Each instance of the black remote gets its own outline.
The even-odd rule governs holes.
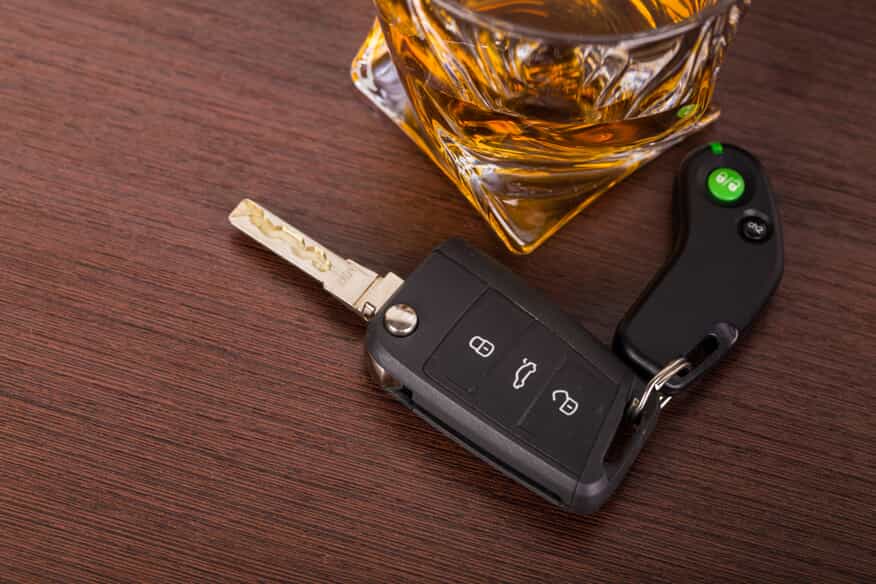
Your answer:
[[[783,272],[783,246],[781,226],[774,196],[760,162],[751,154],[736,146],[715,143],[688,154],[675,181],[673,204],[675,244],[668,260],[618,326],[613,348],[644,377],[651,378],[668,362],[675,358],[684,358],[691,364],[687,374],[673,377],[663,387],[663,393],[670,395],[685,389],[725,355],[754,321],[779,285]]]
[[[661,386],[681,388],[714,364],[725,349],[705,351],[702,339],[712,334],[734,339],[750,323],[776,285],[776,258],[781,275],[781,242],[777,214],[757,161],[737,148],[713,147],[688,159],[676,195],[680,241],[673,259],[625,321],[615,342],[620,358],[549,301],[500,264],[459,240],[450,240],[433,251],[405,282],[391,273],[381,277],[351,260],[341,258],[255,203],[245,199],[229,217],[236,227],[323,283],[327,290],[369,321],[366,344],[375,376],[383,387],[429,423],[490,464],[558,506],[582,514],[597,510],[618,486],[654,428],[660,409]],[[695,302],[688,321],[657,320],[653,326],[668,327],[652,335],[649,324],[667,286],[691,301],[684,283],[699,285],[697,274],[707,274],[731,283],[736,294],[715,293],[715,302]],[[673,375],[672,360],[689,363],[687,376]],[[711,265],[717,256],[722,267],[736,271],[732,278]],[[703,253],[699,242],[714,246],[712,255]],[[653,336],[667,342],[669,349],[650,342]],[[756,218],[757,224],[745,225],[746,218]],[[696,350],[708,354],[696,361]],[[698,222],[709,223],[704,234]],[[703,197],[704,187],[715,200]],[[773,258],[760,261],[758,253]],[[674,310],[674,297],[666,300]],[[686,318],[682,309],[675,318]]]

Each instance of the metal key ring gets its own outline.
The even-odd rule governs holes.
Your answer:
[[[685,358],[678,358],[670,362],[653,377],[649,382],[641,398],[634,399],[630,404],[629,415],[634,418],[640,415],[652,393],[659,393],[659,390],[673,377],[685,369],[690,368],[690,364]],[[667,404],[669,399],[668,397],[660,401],[661,408]]]

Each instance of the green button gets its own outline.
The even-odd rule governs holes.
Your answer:
[[[714,198],[723,203],[731,203],[737,201],[745,193],[745,182],[741,174],[735,170],[730,168],[723,167],[715,170],[710,173],[707,183],[710,192]]]

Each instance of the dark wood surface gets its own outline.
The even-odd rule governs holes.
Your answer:
[[[530,257],[510,257],[441,174],[397,129],[355,94],[348,77],[348,65],[375,12],[367,0],[4,0],[0,15],[0,581],[267,581],[862,582],[876,578],[874,507],[876,266],[875,13],[868,1],[756,0],[726,63],[717,98],[725,113],[719,124],[635,174]],[[241,196],[253,196],[336,249],[374,268],[406,274],[443,238],[460,234],[515,268],[604,340],[668,252],[670,181],[688,147],[718,138],[747,146],[761,157],[779,194],[785,223],[787,263],[783,284],[754,334],[691,396],[672,405],[614,501],[587,519],[558,512],[434,433],[377,389],[366,374],[360,322],[305,278],[233,232],[225,217]]]

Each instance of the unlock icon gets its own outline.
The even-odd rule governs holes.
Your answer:
[[[579,406],[578,402],[572,398],[566,390],[559,389],[552,392],[551,396],[554,403],[560,400],[559,411],[566,416],[570,416],[576,413]]]

